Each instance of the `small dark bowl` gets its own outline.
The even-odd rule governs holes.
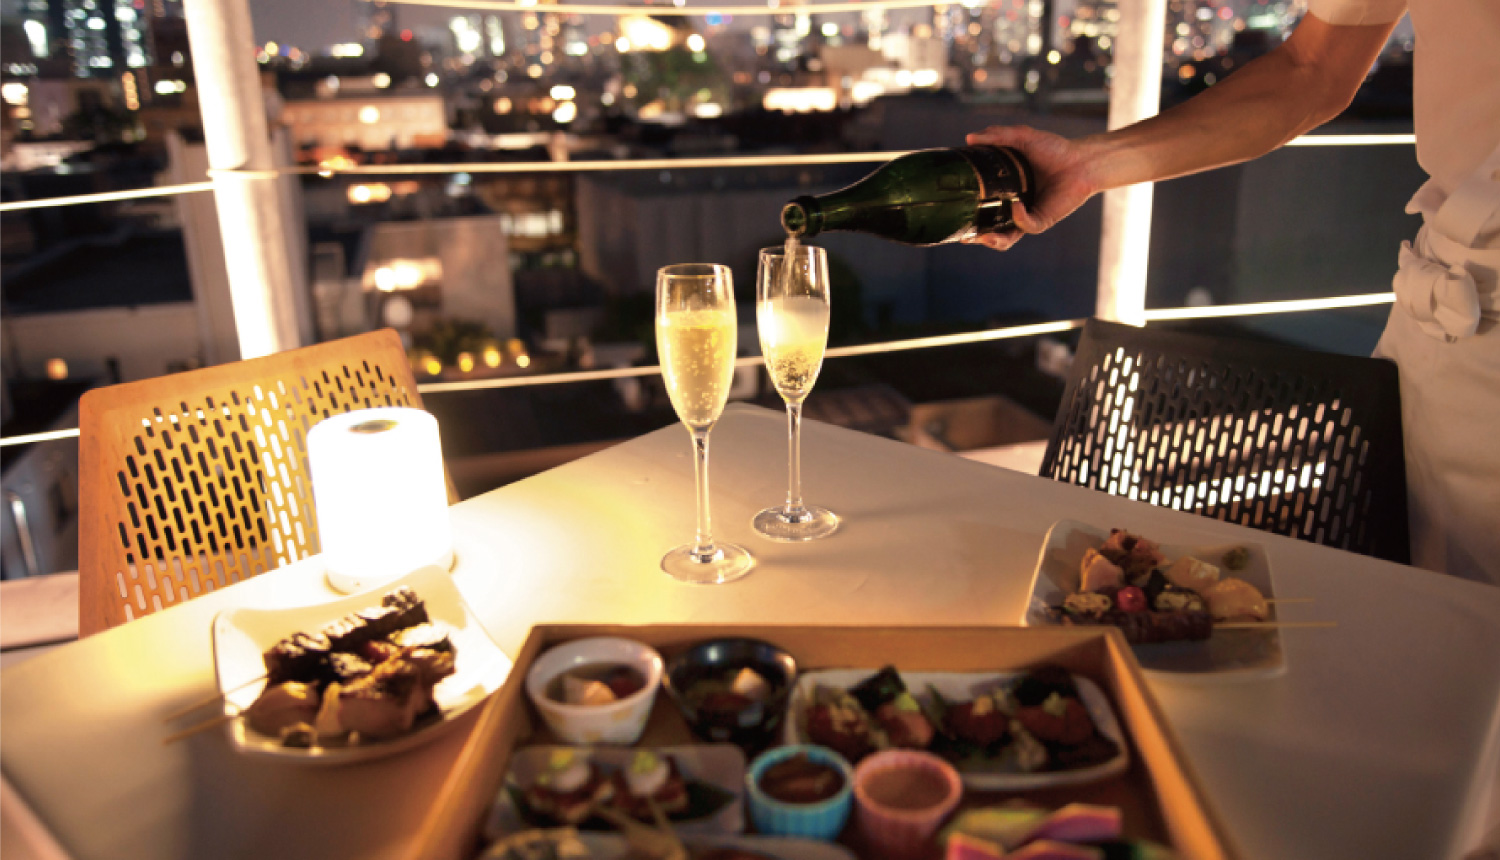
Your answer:
[[[663,684],[693,732],[706,741],[732,743],[751,754],[771,744],[782,726],[790,694],[797,680],[798,670],[795,660],[783,649],[759,640],[744,638],[727,638],[702,642],[667,661]],[[712,710],[695,707],[686,696],[694,684],[704,680],[730,680],[741,668],[752,668],[768,682],[772,691],[766,699],[738,711]]]

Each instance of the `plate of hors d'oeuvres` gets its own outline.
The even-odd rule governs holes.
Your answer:
[[[1277,676],[1287,668],[1277,624],[1274,586],[1266,550],[1258,543],[1161,544],[1144,535],[1119,528],[1103,528],[1065,519],[1053,525],[1044,541],[1022,623],[1029,626],[1114,626],[1124,634],[1145,671],[1178,677],[1229,679]]]
[[[429,567],[375,590],[320,605],[283,609],[235,609],[219,613],[211,624],[215,666],[230,741],[239,752],[287,761],[314,764],[347,764],[390,755],[433,740],[459,716],[500,688],[513,665],[466,605],[447,571]]]
[[[839,669],[810,672],[800,677],[792,695],[785,732],[786,743],[813,743],[834,749],[854,764],[872,753],[894,748],[922,750],[936,754],[954,766],[967,788],[984,791],[1024,790],[1089,782],[1122,773],[1129,764],[1128,745],[1106,695],[1095,683],[1056,666],[1039,666],[1022,672],[904,672],[888,666],[880,669]]]
[[[572,828],[551,828],[522,831],[503,837],[488,846],[479,860],[627,860],[639,857],[625,837],[615,834],[585,832]],[[687,860],[854,860],[854,855],[847,848],[825,841],[797,838],[758,836],[703,836],[685,835],[682,840],[687,851]]]
[[[487,820],[486,833],[492,838],[529,828],[573,827],[583,830],[608,830],[614,827],[609,818],[596,812],[600,806],[647,824],[653,821],[653,806],[663,814],[675,830],[683,834],[737,834],[745,828],[742,800],[746,758],[740,749],[730,744],[690,744],[659,747],[598,747],[539,745],[520,748],[512,756],[508,776]]]

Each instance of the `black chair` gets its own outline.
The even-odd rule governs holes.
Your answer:
[[[1406,486],[1397,369],[1391,361],[1321,353],[1270,342],[1192,334],[1093,320],[1086,323],[1041,469],[1042,476],[1278,534],[1403,563],[1409,560]]]

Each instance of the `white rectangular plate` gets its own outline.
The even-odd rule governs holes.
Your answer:
[[[1081,699],[1099,732],[1117,744],[1120,752],[1112,759],[1086,768],[1030,773],[991,769],[970,765],[958,767],[966,788],[981,791],[1027,790],[1085,783],[1107,778],[1126,771],[1129,761],[1128,744],[1105,694],[1090,679],[1073,676]],[[929,685],[949,702],[970,701],[978,695],[1009,683],[1022,676],[1022,672],[966,673],[954,672],[902,672],[899,673],[909,692],[921,702],[927,703]],[[806,713],[817,685],[848,690],[878,672],[878,668],[824,670],[801,674],[789,700],[789,716],[783,729],[787,744],[810,743],[806,731]]]
[[[746,766],[744,754],[739,748],[729,744],[692,744],[651,748],[656,754],[672,757],[686,781],[704,783],[734,795],[736,799],[713,814],[702,819],[673,821],[673,829],[683,834],[734,834],[744,831],[743,795]],[[549,745],[521,747],[513,753],[506,782],[494,804],[484,833],[493,840],[528,828],[512,800],[511,789],[530,785],[546,766],[553,752],[568,747]],[[625,767],[640,748],[600,746],[580,749],[604,771],[616,771]]]
[[[1154,675],[1202,679],[1231,680],[1271,677],[1285,673],[1286,663],[1278,630],[1273,627],[1262,630],[1214,630],[1209,639],[1197,642],[1177,642],[1132,646],[1143,669]],[[1055,522],[1047,534],[1035,570],[1030,596],[1021,623],[1027,626],[1055,626],[1045,613],[1048,606],[1060,606],[1066,596],[1079,590],[1081,561],[1086,550],[1102,545],[1109,535],[1109,529],[1069,520]],[[1194,545],[1161,544],[1161,550],[1169,562],[1186,555],[1220,568],[1223,574],[1245,579],[1269,599],[1276,597],[1268,558],[1262,545],[1250,542]],[[1250,552],[1246,568],[1234,572],[1223,568],[1223,555],[1240,546]],[[1269,608],[1269,621],[1277,619],[1274,603]],[[1132,531],[1149,539],[1151,534]]]
[[[242,719],[234,719],[226,725],[230,742],[239,752],[297,763],[339,765],[380,758],[432,741],[459,716],[500,688],[514,664],[494,642],[460,595],[449,574],[436,568],[428,568],[373,590],[324,604],[288,609],[233,609],[216,615],[212,630],[216,674],[220,690],[225,694],[225,713],[233,716],[251,705],[264,687],[263,653],[280,640],[298,631],[315,632],[351,613],[380,605],[381,597],[402,586],[410,587],[425,602],[430,618],[448,625],[456,651],[455,674],[437,683],[432,693],[441,713],[396,738],[345,745],[302,748],[283,746],[278,739],[256,732]]]

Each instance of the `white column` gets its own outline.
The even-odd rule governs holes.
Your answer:
[[[1105,192],[1096,311],[1101,318],[1143,326],[1152,210],[1152,186],[1151,182]],[[1109,128],[1114,130],[1154,115],[1159,111],[1165,24],[1166,0],[1119,0],[1120,24],[1116,38],[1110,99]]]
[[[283,215],[278,198],[263,98],[252,48],[255,43],[247,0],[185,0],[184,7],[210,166],[214,171],[268,171],[264,173],[213,174],[217,208],[242,359],[274,353],[301,345],[295,307],[299,300],[286,249]]]

